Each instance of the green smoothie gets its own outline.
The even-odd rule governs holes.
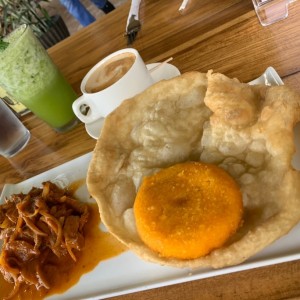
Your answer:
[[[0,85],[17,100],[22,103],[40,118],[46,122],[52,127],[59,131],[63,131],[68,129],[74,125],[77,121],[72,109],[72,102],[78,97],[49,57],[46,51],[36,38],[28,25],[22,25],[3,40],[9,43],[7,48],[0,52]]]

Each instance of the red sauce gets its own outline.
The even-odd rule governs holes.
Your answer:
[[[82,275],[92,270],[102,261],[118,255],[125,251],[125,247],[110,234],[106,232],[102,232],[99,228],[100,218],[97,204],[89,204],[90,210],[90,217],[88,222],[85,226],[85,248],[89,251],[82,251],[76,263],[72,267],[67,270],[65,265],[63,264],[60,269],[64,272],[56,270],[50,274],[53,280],[51,289],[49,290],[44,289],[40,291],[37,291],[34,286],[22,285],[17,296],[13,298],[14,300],[19,299],[34,299],[38,300],[50,295],[63,293],[78,282]],[[13,285],[6,282],[0,273],[0,299],[2,299],[9,294],[13,287]]]

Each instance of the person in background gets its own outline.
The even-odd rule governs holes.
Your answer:
[[[80,1],[81,0],[60,0],[61,4],[66,7],[68,11],[73,17],[79,21],[82,26],[86,26],[90,24],[95,21],[95,18]],[[106,0],[91,0],[94,4],[106,14],[110,12],[115,9],[114,5],[108,1]]]

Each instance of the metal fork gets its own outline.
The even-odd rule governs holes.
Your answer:
[[[128,16],[127,22],[126,29],[125,37],[127,37],[127,45],[131,45],[134,41],[135,40],[137,35],[141,28],[141,23],[139,20],[139,9],[141,0],[132,0],[130,10]]]

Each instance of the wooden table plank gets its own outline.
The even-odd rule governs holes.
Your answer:
[[[208,278],[160,288],[116,297],[108,298],[112,300],[169,300],[167,299],[178,300],[186,299],[191,300],[245,300],[262,300],[295,299],[299,299],[300,295],[299,289],[300,283],[300,261],[296,261],[256,269],[243,271],[235,273]]]
[[[141,9],[144,18],[141,32],[133,46],[139,50],[146,63],[161,61],[171,56],[174,58],[173,63],[183,72],[194,70],[205,72],[210,69],[238,78],[243,81],[248,81],[257,77],[269,66],[274,66],[281,76],[286,76],[300,70],[299,56],[300,42],[296,28],[300,28],[300,19],[297,14],[300,2],[292,3],[288,19],[268,27],[262,27],[258,23],[251,1],[218,1],[218,10],[211,6],[211,1],[193,1],[183,16],[177,10],[177,6],[162,1],[159,8],[166,13],[158,14],[155,1],[145,1]],[[91,67],[110,52],[126,47],[126,42],[124,36],[124,25],[127,15],[128,4],[112,13],[112,18],[103,18],[96,22],[97,26],[85,28],[70,38],[51,48],[49,53],[79,94],[80,81]],[[113,31],[104,31],[105,27],[114,27]],[[73,50],[70,52],[65,51],[66,47]],[[196,21],[186,22],[191,19]]]

